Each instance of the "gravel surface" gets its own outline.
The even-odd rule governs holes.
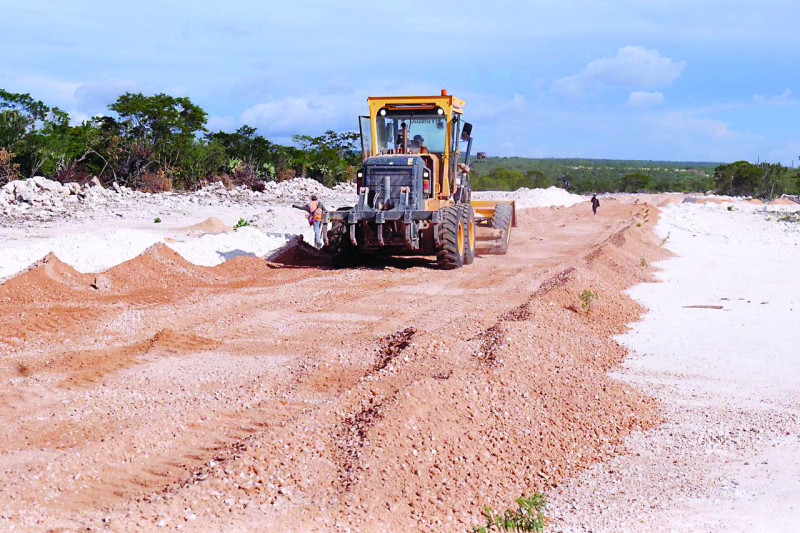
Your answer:
[[[626,439],[625,454],[596,465],[550,494],[550,510],[555,531],[796,531],[800,515],[800,369],[796,337],[797,318],[800,311],[800,285],[796,282],[800,260],[800,223],[779,220],[788,212],[800,211],[798,205],[778,202],[773,207],[728,200],[724,203],[676,203],[664,209],[657,231],[677,257],[659,264],[662,283],[636,286],[628,292],[652,310],[619,340],[636,352],[615,376],[660,401],[665,424]]]
[[[551,489],[593,463],[613,456],[628,434],[658,423],[659,412],[649,398],[607,375],[627,353],[613,338],[644,311],[621,291],[653,275],[639,260],[656,261],[666,254],[651,231],[658,214],[653,206],[608,202],[595,218],[587,205],[520,211],[508,256],[479,256],[473,265],[454,271],[436,271],[430,258],[387,258],[350,270],[275,268],[254,256],[240,255],[214,267],[195,266],[162,243],[100,274],[81,274],[53,256],[0,285],[0,529],[45,530],[52,528],[138,531],[155,529],[317,531],[466,531],[479,522],[483,505],[506,509],[519,494]],[[578,295],[587,288],[598,295],[590,310],[582,309]]]

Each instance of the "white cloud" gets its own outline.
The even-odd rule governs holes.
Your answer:
[[[721,139],[737,137],[742,136],[729,129],[727,124],[719,120],[694,116],[681,112],[665,113],[665,115],[655,120],[655,124],[663,130],[670,132],[679,132],[686,134],[698,135],[706,138]]]
[[[753,100],[760,103],[781,104],[787,104],[792,102],[793,91],[787,88],[784,92],[779,95],[768,97],[763,95],[757,94],[753,95]]]
[[[231,116],[225,116],[211,115],[208,119],[206,127],[210,132],[226,131],[230,132],[237,128],[237,122],[235,118]]]
[[[0,74],[0,86],[11,92],[29,93],[34,99],[42,101],[47,105],[51,106],[55,105],[64,107],[74,105],[74,95],[76,88],[81,84],[74,82],[64,81],[44,76],[32,75],[20,75],[18,76],[5,74]]]
[[[304,98],[287,97],[280,100],[257,104],[244,111],[241,116],[241,122],[256,127],[269,134],[289,134],[312,128],[327,128],[330,123],[334,121],[337,116],[336,108],[324,102],[313,102]]]
[[[522,94],[515,94],[510,100],[501,100],[483,95],[476,95],[471,97],[467,102],[466,114],[469,121],[482,120],[491,120],[503,117],[523,111],[528,107],[528,101]]]
[[[68,112],[69,117],[70,125],[75,126],[79,125],[86,121],[88,121],[91,117],[87,114],[81,111],[77,110],[72,110]]]
[[[661,92],[632,91],[630,94],[626,104],[628,107],[635,108],[646,108],[664,103],[665,99]]]
[[[554,81],[554,89],[568,95],[577,97],[605,86],[619,86],[637,89],[655,89],[669,86],[678,78],[686,66],[686,61],[676,61],[664,56],[657,50],[649,50],[639,46],[630,46],[619,49],[615,57],[607,57],[590,62],[580,73]]]

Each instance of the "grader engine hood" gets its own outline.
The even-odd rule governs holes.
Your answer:
[[[422,157],[411,155],[381,155],[368,158],[365,162],[358,182],[359,200],[359,206],[363,212],[375,211],[380,212],[392,211],[401,213],[420,210],[424,208],[423,175],[425,167]]]

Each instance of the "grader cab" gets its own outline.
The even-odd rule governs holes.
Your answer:
[[[327,239],[329,250],[336,255],[436,255],[439,268],[454,269],[473,262],[476,252],[506,253],[511,227],[515,225],[514,202],[492,201],[472,201],[468,166],[472,144],[472,125],[462,120],[464,102],[443,90],[439,96],[368,97],[369,115],[360,117],[363,164],[357,175],[358,203],[354,206],[326,213],[323,220],[330,223]],[[463,158],[460,148],[462,142],[467,146]]]

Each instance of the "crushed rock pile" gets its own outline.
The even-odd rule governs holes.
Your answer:
[[[512,192],[490,191],[474,192],[472,196],[477,200],[515,200],[517,209],[540,207],[571,206],[581,202],[588,201],[586,197],[570,193],[563,189],[553,186],[545,189],[538,188],[532,189],[523,187]]]
[[[336,207],[353,204],[355,200],[355,184],[341,183],[331,189],[310,178],[297,178],[281,182],[267,182],[262,193],[243,187],[226,188],[221,182],[210,184],[195,192],[172,191],[153,194],[134,190],[114,182],[110,188],[104,188],[96,178],[83,186],[77,183],[64,184],[39,176],[29,179],[11,181],[0,188],[0,219],[23,219],[29,221],[49,221],[67,218],[82,218],[83,214],[93,211],[115,211],[141,209],[144,204],[151,204],[165,210],[177,210],[195,205],[221,206],[232,206],[237,204],[306,202],[312,194],[316,194],[328,206]]]
[[[77,183],[64,184],[39,176],[24,180],[14,180],[0,188],[0,214],[11,215],[22,213],[28,213],[44,215],[62,212],[74,206],[86,203],[102,203],[108,200],[120,198],[133,198],[145,196],[145,194],[120,185],[114,182],[112,188],[108,189],[104,188],[96,178],[82,186]]]
[[[355,184],[346,182],[337,184],[332,189],[313,179],[300,177],[280,182],[265,182],[264,192],[253,191],[244,187],[238,187],[227,189],[220,181],[202,188],[195,194],[201,197],[211,195],[235,199],[243,199],[264,198],[274,201],[306,202],[312,194],[324,199],[337,203],[353,201],[349,196],[355,194]]]

